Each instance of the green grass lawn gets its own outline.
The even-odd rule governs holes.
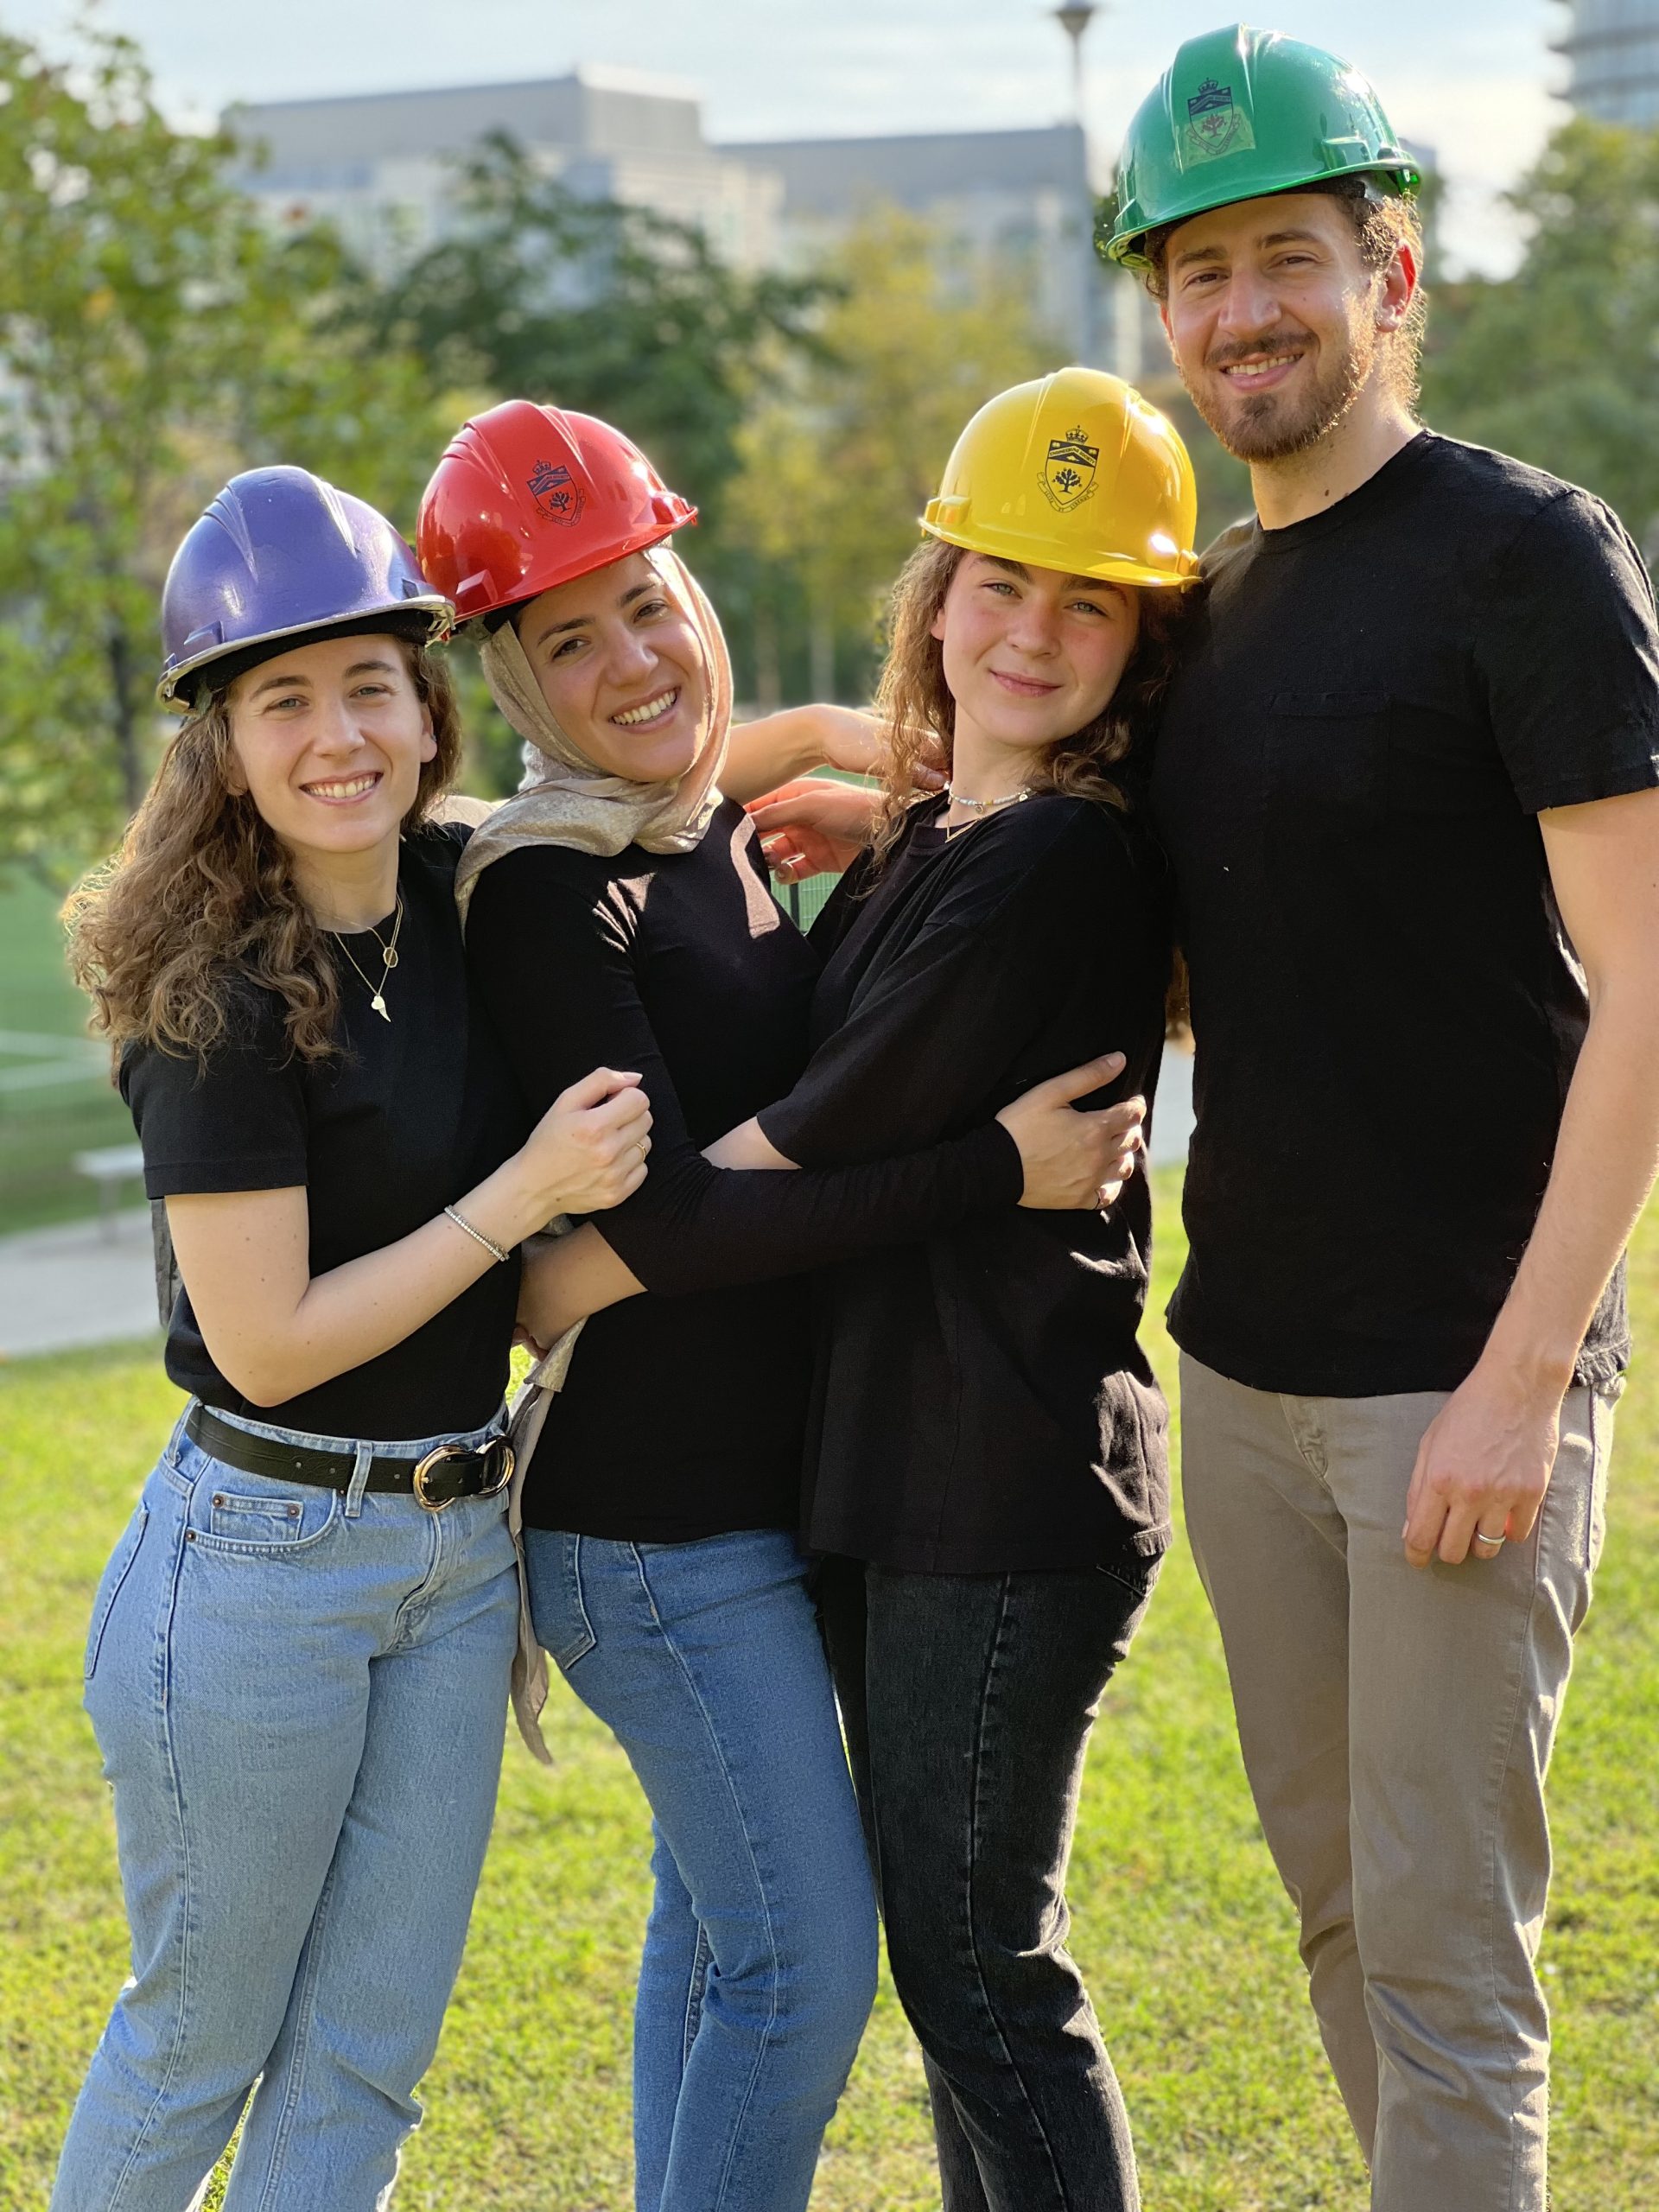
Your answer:
[[[1365,2184],[1305,2005],[1291,1914],[1260,1841],[1234,1745],[1219,1649],[1185,1549],[1173,1556],[1134,1656],[1109,1694],[1091,1763],[1071,1883],[1075,1937],[1136,2122],[1147,2212],[1361,2212]],[[37,2212],[81,2069],[124,1969],[111,1820],[78,1690],[85,1616],[100,1566],[177,1402],[149,1351],[24,1362],[0,1374],[0,1618],[7,1624],[0,1717],[0,2212]],[[623,1759],[603,1732],[556,1686],[550,1713],[558,1766],[543,1774],[513,1744],[465,1969],[397,2200],[405,2212],[623,2212],[628,2199],[628,2017],[631,1980],[646,1904],[645,1814]],[[1607,1548],[1553,1778],[1559,1866],[1545,1966],[1559,2028],[1554,2201],[1572,2212],[1633,2212],[1653,2202],[1659,2165],[1659,1770],[1653,1720],[1659,1668],[1659,1401],[1649,1351],[1622,1410]],[[889,1989],[885,1992],[823,2158],[815,2212],[918,2212],[935,2204],[920,2067]],[[1634,1290],[1644,1349],[1659,1342],[1659,1213],[1636,1251]],[[1175,1262],[1174,1186],[1160,1178],[1164,1284]],[[1154,1329],[1154,1357],[1171,1374],[1170,1347]]]
[[[134,1141],[131,1119],[96,1059],[79,1081],[18,1088],[3,1081],[7,1071],[23,1072],[50,1064],[49,1039],[64,1039],[66,1056],[83,1048],[86,1036],[87,1002],[73,986],[66,967],[56,896],[35,883],[22,882],[0,893],[0,1234],[86,1216],[97,1209],[95,1186],[73,1168],[73,1155],[79,1151]],[[140,1198],[136,1185],[126,1195],[135,1204]],[[30,1039],[25,1050],[7,1040]]]

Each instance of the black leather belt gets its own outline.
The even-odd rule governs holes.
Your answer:
[[[377,1455],[372,1460],[365,1488],[370,1491],[409,1493],[428,1510],[439,1510],[459,1498],[493,1496],[506,1488],[515,1465],[513,1450],[504,1436],[477,1447],[443,1444],[418,1459]],[[260,1438],[223,1421],[199,1402],[188,1416],[187,1433],[202,1450],[219,1461],[257,1476],[346,1491],[350,1487],[356,1464],[354,1453],[327,1451]]]

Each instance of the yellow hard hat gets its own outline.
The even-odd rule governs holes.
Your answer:
[[[961,434],[947,464],[938,496],[928,502],[921,527],[946,543],[1036,567],[1145,587],[1183,587],[1198,578],[1196,486],[1190,458],[1174,426],[1126,382],[1103,372],[1071,365],[1004,391],[982,407]]]

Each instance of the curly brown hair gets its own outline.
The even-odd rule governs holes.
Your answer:
[[[118,853],[82,880],[63,907],[73,978],[94,1001],[92,1027],[108,1036],[117,1057],[131,1042],[200,1060],[229,1033],[236,1002],[250,984],[273,991],[283,1002],[289,1047],[305,1061],[322,1061],[333,1053],[340,985],[325,935],[298,897],[287,851],[248,796],[232,790],[226,773],[233,747],[227,688],[206,692],[171,741]],[[422,645],[400,638],[417,694],[429,712],[437,750],[421,768],[417,796],[402,826],[407,832],[428,818],[456,772],[462,741],[460,718],[448,670]]]
[[[893,846],[909,807],[929,792],[916,780],[916,767],[937,750],[950,768],[956,705],[944,677],[943,648],[931,632],[966,550],[928,537],[915,549],[895,582],[891,597],[888,650],[876,694],[876,712],[884,728],[883,795],[873,845],[878,864]],[[1201,586],[1140,589],[1137,641],[1114,693],[1099,715],[1083,728],[1058,740],[1042,754],[1031,788],[1061,792],[1122,810],[1128,804],[1123,776],[1112,774],[1149,744],[1156,709],[1172,677]]]

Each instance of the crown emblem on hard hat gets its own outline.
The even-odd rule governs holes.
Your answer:
[[[1081,425],[1075,425],[1062,436],[1050,441],[1041,480],[1046,495],[1057,512],[1067,512],[1081,505],[1093,493],[1100,448],[1089,442]]]
[[[1188,120],[1182,135],[1185,151],[1191,159],[1207,160],[1255,148],[1255,141],[1249,117],[1235,105],[1231,86],[1223,86],[1216,79],[1208,77],[1199,86],[1196,93],[1187,100]]]
[[[575,483],[569,467],[538,460],[525,483],[539,513],[548,521],[565,525],[575,522],[584,505],[583,494]]]

